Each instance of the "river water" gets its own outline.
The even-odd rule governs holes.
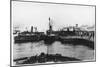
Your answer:
[[[56,54],[57,53],[62,55],[63,56],[72,57],[77,58],[83,60],[90,60],[88,61],[93,60],[94,60],[94,53],[95,51],[94,50],[89,48],[85,46],[80,45],[76,46],[74,46],[71,44],[62,44],[61,42],[57,41],[56,41],[52,44],[48,46],[46,44],[45,45],[43,41],[39,41],[41,42],[37,42],[31,43],[33,42],[25,43],[15,44],[14,42],[13,47],[13,59],[21,58],[24,57],[28,57],[36,55],[40,55],[40,53],[44,52],[45,53],[52,54]]]

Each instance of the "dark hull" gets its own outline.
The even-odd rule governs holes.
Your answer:
[[[45,36],[44,41],[45,44],[52,44],[54,42],[59,40],[59,36],[47,36],[49,35]]]
[[[94,49],[94,41],[92,41],[80,38],[72,38],[64,39],[66,38],[61,38],[59,41],[63,44],[72,44],[73,46],[82,45],[82,46],[86,46],[91,49]]]
[[[16,36],[14,39],[15,44],[16,43],[20,43],[29,42],[37,42],[43,40],[43,37],[45,36]]]
[[[91,49],[94,49],[94,41],[89,40],[81,38],[69,38],[65,37],[67,38],[55,36],[46,36],[44,40],[44,43],[48,45],[49,45],[55,42],[55,41],[59,41],[60,42],[64,45],[71,44],[74,46],[80,45],[85,46]]]

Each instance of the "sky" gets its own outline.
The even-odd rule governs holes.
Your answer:
[[[12,22],[14,26],[26,27],[30,28],[30,26],[37,27],[37,28],[39,31],[43,31],[47,30],[49,26],[48,27],[49,21],[49,16],[51,19],[51,21],[53,25],[53,29],[57,30],[57,29],[67,26],[78,24],[79,26],[82,25],[91,25],[95,24],[95,7],[93,6],[84,6],[72,5],[56,4],[41,3],[29,2],[28,2],[12,1]]]

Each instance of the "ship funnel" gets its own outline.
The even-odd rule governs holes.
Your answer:
[[[33,26],[31,26],[31,32],[33,32]]]
[[[78,24],[76,24],[76,27],[78,27]]]
[[[36,33],[37,31],[37,27],[34,27],[35,31]]]

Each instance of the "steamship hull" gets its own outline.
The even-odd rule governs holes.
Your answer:
[[[37,42],[43,40],[43,36],[33,35],[35,36],[31,35],[33,36],[18,36],[14,37],[14,41],[15,43],[19,43],[30,42]]]

